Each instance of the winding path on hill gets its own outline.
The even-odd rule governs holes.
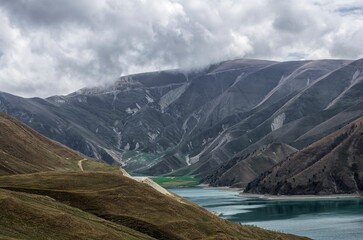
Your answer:
[[[81,171],[84,171],[83,167],[82,162],[87,160],[89,160],[85,158],[83,159],[82,159],[78,161],[78,165]]]

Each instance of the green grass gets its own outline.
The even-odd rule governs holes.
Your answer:
[[[154,181],[163,187],[180,187],[191,186],[195,186],[200,184],[200,179],[194,177],[186,176],[171,177],[167,177],[159,176],[160,177],[156,177],[152,178],[153,180]]]

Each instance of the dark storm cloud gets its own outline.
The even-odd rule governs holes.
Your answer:
[[[350,0],[342,1],[313,0],[303,1],[282,0],[274,1],[264,0],[248,1],[226,0],[121,0],[64,0],[60,1],[42,0],[0,0],[0,91],[5,91],[25,96],[47,96],[55,94],[64,94],[86,86],[93,86],[112,82],[122,74],[173,68],[193,69],[224,60],[242,57],[284,60],[308,58],[355,58],[362,57],[361,43],[363,39],[363,18],[359,11],[361,6],[359,1]]]
[[[84,21],[85,22],[91,21],[90,15],[91,15],[89,6],[92,6],[89,1],[79,0],[75,1],[69,0],[56,1],[42,0],[5,0],[1,2],[2,8],[6,10],[11,17],[10,20],[16,24],[20,24],[24,27],[40,27],[38,26],[50,27],[59,26],[59,23],[72,22],[76,21],[80,23]]]

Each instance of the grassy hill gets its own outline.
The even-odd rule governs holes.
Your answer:
[[[37,195],[16,192],[0,189],[0,202],[2,209],[0,215],[0,239],[57,239],[61,240],[68,239],[96,239],[133,239],[131,240],[154,239],[150,237],[128,228],[111,222],[68,205],[60,203],[49,197]]]
[[[27,173],[43,171],[75,171],[80,170],[78,163],[81,160],[85,158],[85,156],[43,136],[17,120],[4,114],[0,113],[0,175]],[[87,165],[86,169],[97,169],[101,170],[113,169],[108,165],[100,162],[92,161],[84,165]],[[118,168],[113,168],[114,170]]]
[[[172,198],[155,191],[146,184],[139,183],[118,173],[92,172],[49,172],[45,173],[24,174],[0,177],[0,188],[13,191],[48,196],[59,202],[112,222],[158,239],[170,240],[175,239],[301,239],[297,237],[264,230],[256,227],[242,226],[235,224],[217,217],[208,211],[182,198]]]

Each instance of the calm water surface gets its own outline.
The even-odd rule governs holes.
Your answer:
[[[237,191],[225,190],[214,188],[171,188],[170,190],[210,210],[216,211],[221,213],[221,217],[235,222],[239,222],[243,224],[255,225],[268,229],[305,236],[318,240],[359,240],[363,239],[363,200],[359,199],[333,200],[295,200],[291,201],[281,200],[263,200],[255,198],[247,198],[239,196]]]

